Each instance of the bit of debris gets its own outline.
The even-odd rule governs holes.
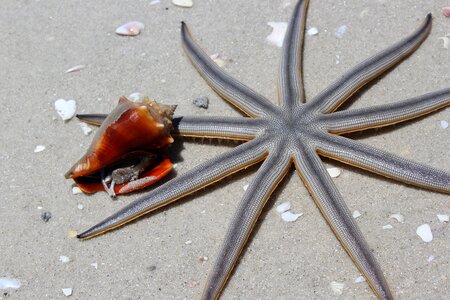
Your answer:
[[[283,203],[282,203],[276,207],[276,211],[279,213],[283,213],[291,209],[291,205],[290,202],[285,202]]]
[[[52,216],[51,212],[47,211],[43,212],[41,214],[41,219],[46,223],[50,220]]]
[[[199,260],[202,264],[206,262],[207,260],[208,262],[208,257],[206,256],[202,256],[204,257],[200,257]]]
[[[450,17],[450,7],[443,7],[442,10],[443,15],[447,17]]]
[[[443,223],[444,222],[449,222],[450,220],[450,219],[449,215],[441,214],[437,214],[437,219],[438,217],[439,221]]]
[[[428,262],[430,262],[434,260],[436,258],[432,255],[430,255],[427,259]]]
[[[343,25],[339,27],[335,30],[335,36],[338,38],[342,38],[345,33],[347,32],[348,28],[346,25]]]
[[[176,6],[177,6],[185,8],[191,8],[193,5],[193,1],[191,0],[172,0],[172,3]]]
[[[332,178],[334,178],[338,177],[341,173],[341,169],[334,167],[332,168],[327,168],[327,171]]]
[[[441,119],[440,124],[443,129],[447,129],[449,126],[449,125],[448,121],[444,120],[442,120]]]
[[[59,259],[62,263],[67,263],[71,261],[71,259],[69,257],[65,256],[60,256]]]
[[[135,36],[140,34],[140,31],[144,29],[145,27],[143,23],[136,21],[132,21],[127,23],[126,23],[117,28],[115,32],[116,34],[124,36]]]
[[[283,43],[284,38],[287,28],[287,23],[285,22],[268,22],[267,24],[273,28],[271,33],[270,35],[266,37],[266,41],[270,44],[274,45],[281,48]]]
[[[34,153],[36,153],[44,151],[46,148],[44,145],[37,145],[34,150]]]
[[[314,27],[312,27],[308,29],[306,33],[308,34],[306,35],[312,36],[317,35],[319,32],[318,28]]]
[[[337,295],[342,295],[343,291],[344,287],[345,289],[345,284],[340,282],[332,281],[330,284],[330,286],[333,292]]]
[[[422,224],[417,228],[416,232],[423,241],[428,243],[432,241],[433,237],[429,224]]]
[[[404,216],[402,214],[398,213],[394,214],[391,214],[389,217],[389,218],[394,219],[395,219],[400,223],[404,223]]]
[[[66,70],[65,73],[70,73],[79,71],[85,68],[85,65],[79,65],[75,66]]]
[[[222,68],[223,66],[224,68],[225,62],[225,61],[219,57],[220,55],[219,53],[215,53],[211,55],[210,56],[210,57],[218,66]]]
[[[360,276],[356,278],[354,282],[357,283],[361,283],[366,281],[366,280],[364,276]]]
[[[352,214],[353,218],[355,219],[360,217],[361,215],[361,213],[357,210],[355,210]]]
[[[249,185],[250,184],[247,184],[243,186],[243,190],[246,191],[248,189]]]
[[[138,92],[133,92],[135,93],[131,93],[127,98],[129,100],[133,102],[143,102],[145,97],[144,95]]]
[[[382,228],[386,230],[387,229],[391,229],[394,227],[390,224],[387,224],[382,227]]]
[[[79,125],[83,132],[83,134],[87,136],[93,131],[92,128],[89,127],[86,123],[82,122],[80,123],[79,124]]]
[[[83,204],[79,203],[78,205],[77,203],[77,208],[81,210],[83,210],[84,207]]]
[[[58,99],[54,102],[54,106],[58,114],[62,119],[63,121],[67,121],[71,119],[75,115],[76,109],[76,104],[75,100],[68,100],[62,99]]]
[[[450,46],[450,37],[448,36],[443,36],[445,37],[441,37],[437,38],[443,40],[443,48],[448,49]]]
[[[77,186],[73,186],[75,187],[72,187],[72,192],[74,195],[81,194],[83,193],[81,189]]]
[[[196,106],[200,108],[202,108],[207,109],[209,105],[209,101],[208,97],[204,96],[201,96],[194,99],[192,103]]]
[[[156,265],[151,265],[146,268],[148,271],[152,271],[156,270],[157,266],[156,268]]]
[[[296,221],[299,217],[303,215],[303,213],[295,214],[292,213],[288,211],[287,211],[283,213],[282,212],[281,216],[283,220],[283,221],[288,222],[292,222]]]
[[[0,289],[16,289],[20,288],[21,284],[19,280],[13,278],[1,277],[0,278]]]
[[[191,242],[193,241],[189,240],[184,243],[187,245],[189,245],[193,243]]]
[[[62,288],[62,290],[63,294],[67,297],[71,296],[73,292],[73,289],[71,288]]]
[[[98,269],[98,263],[96,262],[89,264],[96,269]]]
[[[68,236],[69,238],[73,238],[77,237],[78,234],[77,231],[73,230],[69,230],[68,232]]]

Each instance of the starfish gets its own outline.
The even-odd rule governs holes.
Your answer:
[[[211,60],[193,39],[185,23],[181,25],[182,44],[187,55],[202,76],[217,93],[244,113],[248,117],[179,117],[174,119],[175,132],[183,136],[241,140],[242,144],[188,171],[144,195],[78,236],[83,239],[89,238],[115,228],[179,199],[238,171],[257,163],[262,163],[253,180],[247,189],[232,220],[204,289],[202,299],[215,299],[219,297],[258,218],[269,197],[294,163],[298,174],[334,233],[365,278],[377,297],[381,299],[393,299],[392,295],[382,271],[345,203],[323,164],[320,157],[326,157],[402,182],[441,193],[450,193],[450,173],[405,159],[343,136],[346,133],[395,124],[418,117],[450,105],[450,88],[390,104],[358,109],[336,111],[340,105],[363,86],[389,69],[409,55],[419,46],[430,32],[432,17],[428,14],[422,24],[411,34],[397,43],[364,61],[343,75],[311,100],[305,101],[301,71],[305,21],[308,1],[300,0],[295,6],[284,40],[279,71],[278,94],[279,105],[275,104],[227,74]]]

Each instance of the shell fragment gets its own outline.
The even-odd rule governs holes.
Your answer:
[[[143,23],[136,21],[132,21],[127,23],[126,23],[117,28],[115,32],[116,34],[124,36],[135,36],[140,34],[141,30],[143,30],[145,27]]]
[[[172,0],[172,3],[176,6],[187,8],[191,8],[193,5],[193,1],[191,0]]]
[[[270,44],[274,45],[278,47],[282,47],[283,42],[284,38],[287,28],[287,23],[285,22],[268,22],[267,24],[272,27],[272,32],[270,35],[266,37],[266,41]]]
[[[58,114],[62,119],[64,121],[70,120],[75,115],[76,109],[76,104],[75,100],[71,100],[59,99],[55,101],[54,106]]]
[[[429,224],[422,224],[417,228],[416,232],[423,241],[428,243],[432,241],[433,237]]]
[[[283,220],[283,221],[288,222],[292,222],[296,221],[299,217],[303,215],[302,213],[296,214],[294,214],[292,213],[288,211],[283,213],[282,212],[281,216]]]

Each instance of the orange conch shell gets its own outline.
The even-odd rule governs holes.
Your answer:
[[[117,106],[102,123],[92,142],[86,154],[65,174],[66,178],[73,178],[84,192],[94,192],[102,189],[103,171],[110,172],[114,166],[124,160],[129,160],[135,158],[147,157],[155,158],[156,165],[151,163],[152,169],[140,170],[139,175],[113,186],[113,193],[126,193],[149,185],[166,175],[172,168],[172,164],[164,152],[173,141],[170,132],[172,128],[172,119],[175,106],[163,105],[147,98],[142,102],[131,102],[125,97],[121,97]],[[95,183],[94,176],[99,180]]]

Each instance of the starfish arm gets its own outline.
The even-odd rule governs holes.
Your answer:
[[[258,116],[264,116],[276,112],[276,106],[264,97],[233,78],[223,71],[200,47],[193,39],[186,24],[182,21],[181,31],[182,39],[182,43],[186,53],[197,70],[210,86],[222,97],[228,101],[249,116],[253,117]]]
[[[286,109],[291,109],[301,103],[305,102],[304,95],[302,75],[302,53],[304,37],[304,30],[306,17],[306,13],[308,4],[308,0],[302,0],[297,2],[295,7],[285,35],[282,49],[279,76],[279,98],[281,102],[281,106]]]
[[[89,229],[78,236],[80,238],[90,238],[125,224],[141,216],[177,200],[191,193],[215,182],[231,174],[256,163],[264,159],[267,154],[268,143],[264,139],[260,138],[245,143],[213,159],[201,164],[180,176],[177,177],[137,199],[114,214]]]
[[[356,131],[385,126],[416,118],[450,105],[450,88],[442,90],[394,103],[385,105],[375,106],[367,108],[341,111],[335,112],[331,114],[322,115],[322,121],[326,123],[326,127],[329,132],[340,134]]]
[[[391,293],[386,281],[380,268],[368,245],[364,239],[351,214],[330,176],[328,174],[320,159],[313,149],[299,149],[295,157],[295,163],[298,172],[320,210],[335,234],[349,255],[366,278],[369,284],[379,299],[393,299]]]
[[[249,140],[255,138],[258,133],[260,133],[264,120],[259,118],[258,119],[252,118],[239,117],[233,118],[229,117],[193,116],[194,117],[185,116],[183,117],[176,117],[173,119],[174,131],[175,134],[183,136],[200,137],[217,138],[243,140]]]
[[[426,37],[431,29],[432,17],[429,13],[419,28],[406,38],[361,63],[346,73],[322,92],[311,100],[310,105],[313,110],[323,113],[329,113],[335,111],[342,103],[363,86],[389,69],[416,50],[421,43]]]
[[[395,155],[344,137],[339,136],[323,135],[320,139],[320,144],[318,147],[319,153],[324,156],[349,164],[392,179],[414,185],[420,187],[445,193],[450,193],[450,173],[440,170],[399,157]]]
[[[279,151],[273,151],[274,155],[269,155],[260,168],[246,191],[236,213],[233,218],[220,251],[215,262],[215,264],[208,278],[202,297],[202,299],[217,299],[219,296],[250,234],[265,204],[273,191],[289,169],[291,162],[289,155],[278,155]]]
[[[97,126],[101,126],[102,122],[106,119],[108,115],[106,114],[77,114],[76,117],[81,121],[85,123],[86,123]]]

